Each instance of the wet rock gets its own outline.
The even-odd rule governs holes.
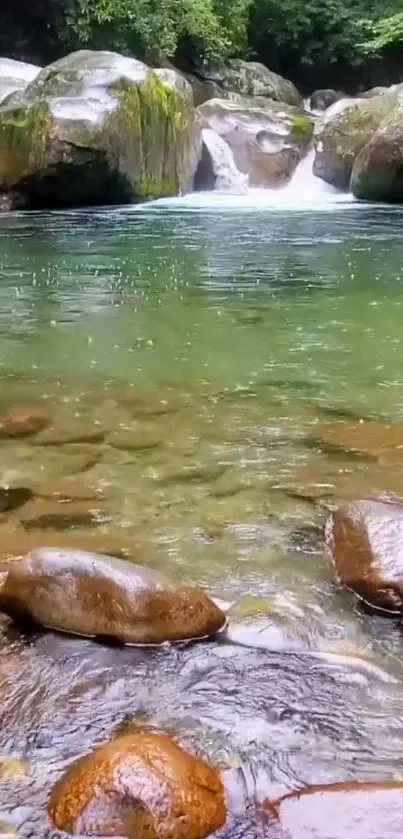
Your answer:
[[[85,424],[79,425],[73,423],[70,427],[65,429],[54,427],[49,427],[38,435],[35,440],[35,444],[45,446],[59,446],[73,444],[97,444],[102,443],[105,437],[105,430],[96,426],[89,427]]]
[[[18,91],[22,91],[34,80],[41,70],[39,66],[33,65],[7,58],[0,58],[0,104],[4,102],[10,95]]]
[[[178,458],[160,468],[150,470],[150,477],[159,483],[163,484],[187,482],[210,482],[218,480],[221,475],[225,472],[225,465],[216,462],[191,460],[187,458],[182,459]]]
[[[333,512],[326,525],[326,542],[333,558],[338,576],[341,582],[353,591],[369,605],[382,612],[400,615],[402,609],[403,591],[403,505],[378,501],[362,500],[341,506]]]
[[[402,119],[403,115],[403,88],[395,106],[390,114],[383,120],[378,129],[368,140],[365,146],[355,160],[351,178],[351,187],[354,195],[359,198],[376,201],[395,202],[402,202],[403,198],[403,155],[401,150],[403,139]]]
[[[14,619],[32,621],[40,625],[85,636],[98,636],[114,638],[123,643],[136,644],[155,644],[185,640],[213,635],[223,627],[226,618],[204,592],[188,587],[174,587],[165,576],[154,570],[110,557],[73,550],[40,549],[33,551],[19,562],[12,564],[0,594],[0,609]]]
[[[185,79],[173,71],[154,71],[141,62],[112,52],[83,50],[64,57],[42,70],[26,90],[0,107],[0,189],[6,192],[11,188],[27,196],[30,206],[70,206],[88,204],[125,202],[176,194],[191,187],[201,150],[200,128],[195,117],[192,91]]]
[[[274,101],[261,98],[253,99],[239,97],[235,102],[219,99],[210,100],[201,106],[197,110],[203,128],[214,130],[230,147],[237,170],[248,176],[250,187],[263,187],[270,188],[282,186],[290,179],[296,167],[305,154],[312,137],[313,123],[310,117],[297,109]]]
[[[126,451],[138,451],[155,448],[161,445],[163,441],[162,435],[159,429],[149,428],[140,426],[130,429],[123,429],[115,432],[109,436],[107,442],[114,448]]]
[[[74,835],[93,835],[126,836],[132,839],[150,839],[157,836],[161,839],[203,839],[222,826],[226,818],[226,811],[223,786],[218,772],[204,761],[186,752],[165,734],[157,734],[143,730],[119,738],[75,762],[52,790],[48,807],[50,818],[58,828]]]
[[[247,488],[248,485],[244,475],[235,469],[227,469],[212,485],[210,488],[210,495],[218,498],[231,496],[236,494]]]
[[[98,462],[102,456],[102,452],[94,449],[93,451],[85,453],[77,453],[63,452],[66,456],[62,457],[60,453],[53,463],[50,471],[56,476],[60,476],[78,474],[86,472],[93,468]]]
[[[31,489],[22,486],[20,487],[0,487],[0,513],[8,512],[17,509],[25,504],[33,498],[33,493]]]
[[[310,108],[314,111],[324,111],[337,102],[346,98],[346,93],[332,89],[319,89],[312,94],[310,98]]]
[[[103,507],[98,504],[84,500],[64,501],[59,500],[54,502],[39,498],[27,506],[21,516],[21,521],[26,530],[51,528],[56,531],[61,530],[93,527],[110,520]]]
[[[32,436],[43,430],[49,423],[49,419],[33,406],[17,406],[8,413],[0,417],[0,438],[16,438]]]
[[[398,94],[396,90],[392,90],[371,99],[352,99],[342,100],[327,111],[315,130],[315,139],[316,153],[314,165],[314,174],[341,190],[348,190],[353,166],[357,157],[373,136],[387,115],[393,110]]]
[[[230,61],[226,68],[220,71],[217,80],[224,91],[229,91],[237,93],[243,96],[268,98],[285,104],[298,106],[302,105],[302,98],[295,86],[292,82],[273,72],[259,62],[249,62],[239,59]]]
[[[312,434],[305,438],[305,442],[309,445],[315,447],[328,454],[339,454],[348,457],[378,461],[385,463],[392,463],[403,459],[403,427],[374,421],[319,423],[313,427]]]
[[[115,397],[118,404],[126,409],[134,417],[141,417],[164,416],[164,415],[178,412],[183,406],[178,395],[170,389],[159,391],[146,392],[135,388],[129,387],[117,393]]]
[[[36,496],[43,498],[57,500],[61,502],[76,501],[90,501],[101,500],[105,497],[102,489],[98,487],[92,487],[84,484],[82,480],[66,478],[57,480],[43,482],[33,485],[33,490]]]
[[[272,828],[275,839],[344,839],[351,836],[355,839],[365,839],[385,837],[389,839],[400,839],[403,825],[403,782],[397,781],[372,783],[355,781],[347,781],[328,785],[307,787],[301,791],[290,794],[276,801],[267,801],[264,806],[268,816],[269,836]]]

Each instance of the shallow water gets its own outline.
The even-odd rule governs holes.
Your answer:
[[[389,491],[403,496],[399,465],[327,452],[308,442],[320,424],[364,420],[403,422],[402,334],[403,277],[402,210],[343,203],[302,211],[213,196],[213,203],[199,198],[124,210],[3,216],[0,223],[0,410],[22,403],[38,405],[61,433],[54,445],[38,445],[35,438],[1,442],[3,482],[32,487],[39,499],[0,517],[1,558],[17,555],[33,544],[74,544],[141,558],[232,603],[230,639],[171,650],[118,650],[50,634],[29,638],[5,627],[0,644],[0,753],[24,756],[30,767],[27,777],[7,780],[0,789],[0,815],[21,827],[22,837],[57,836],[47,825],[44,810],[49,787],[67,762],[109,736],[120,724],[139,713],[225,767],[243,766],[249,799],[296,788],[307,782],[387,778],[400,773],[403,742],[402,637],[398,624],[363,614],[350,593],[338,590],[320,536],[328,508],[342,498]],[[62,481],[72,481],[75,494],[102,490],[99,520],[67,531],[37,523]],[[222,831],[224,837],[264,835],[264,826],[250,815]],[[132,431],[138,442],[128,447],[111,445],[118,429]],[[62,435],[77,424],[88,432],[78,444],[65,443]],[[106,432],[103,442],[87,442],[94,427]]]

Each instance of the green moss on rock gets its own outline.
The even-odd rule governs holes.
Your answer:
[[[142,200],[175,194],[191,185],[200,152],[200,129],[196,120],[191,89],[181,76],[172,71],[167,81],[140,62],[112,53],[95,53],[83,51],[67,57],[45,69],[29,87],[16,107],[0,108],[0,180],[3,190],[14,186],[27,192],[32,204],[44,202],[62,204],[66,195],[69,204]]]

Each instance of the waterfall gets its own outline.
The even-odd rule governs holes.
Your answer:
[[[342,195],[337,189],[313,174],[313,167],[315,156],[315,151],[313,147],[304,158],[299,163],[290,181],[283,189],[267,190],[273,194],[273,199],[277,194],[279,201],[294,201],[299,204],[310,202],[325,201]]]
[[[221,136],[211,129],[203,129],[202,134],[203,143],[208,155],[213,177],[215,190],[235,194],[243,194],[247,191],[248,185],[248,177],[237,169],[230,147]]]

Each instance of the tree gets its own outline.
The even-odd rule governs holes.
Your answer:
[[[73,10],[66,20],[70,41],[97,47],[112,48],[142,56],[152,53],[160,53],[167,57],[172,57],[186,47],[193,50],[203,61],[225,60],[241,51],[245,44],[248,13],[251,0],[77,0]]]

